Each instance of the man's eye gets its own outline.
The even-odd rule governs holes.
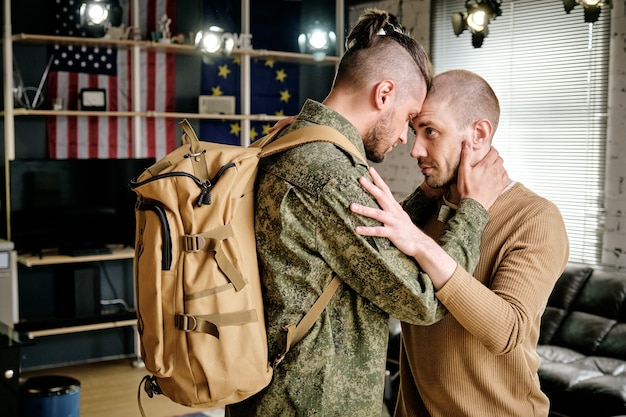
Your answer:
[[[409,129],[412,131],[413,135],[416,135],[416,131],[414,127],[411,125],[409,125]]]
[[[427,136],[434,136],[436,133],[434,129],[430,128],[425,128]]]

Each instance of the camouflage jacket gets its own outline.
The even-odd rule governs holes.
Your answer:
[[[442,318],[447,311],[436,298],[432,283],[411,257],[407,257],[386,239],[360,236],[353,231],[356,225],[377,223],[352,213],[348,205],[353,202],[375,207],[376,202],[357,182],[358,177],[368,175],[367,166],[357,158],[326,142],[315,142],[263,159],[259,168],[256,193],[256,231],[271,358],[280,352],[284,341],[284,326],[289,323],[297,324],[336,273],[341,278],[342,284],[312,329],[299,344],[293,346],[283,362],[275,369],[272,384],[256,396],[228,409],[230,416],[380,416],[382,407],[389,315],[413,324],[429,325]],[[445,249],[457,259],[462,267],[473,268],[478,260],[480,237],[488,218],[487,212],[474,200],[463,200],[446,233]],[[305,104],[297,120],[285,130],[296,129],[311,124],[326,124],[338,129],[364,153],[363,143],[355,127],[340,115],[322,104],[309,100]],[[415,200],[412,207],[416,212],[421,209]]]

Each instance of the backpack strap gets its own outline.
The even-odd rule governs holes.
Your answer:
[[[336,274],[331,281],[326,287],[323,292],[310,309],[300,321],[297,325],[289,324],[285,326],[286,334],[285,346],[281,352],[276,357],[273,362],[273,368],[275,368],[281,363],[292,346],[296,344],[307,334],[328,304],[341,282],[338,276]]]
[[[194,171],[194,175],[204,181],[210,180],[206,161],[204,157],[200,158],[206,151],[203,148],[193,128],[187,119],[183,119],[178,123],[183,132],[182,139],[182,145],[189,144],[190,146],[190,153],[184,155],[185,157],[190,159]]]
[[[273,132],[265,137],[254,143],[250,146],[262,147],[262,150],[258,156],[263,157],[275,154],[295,147],[304,144],[314,142],[329,142],[334,144],[358,158],[367,165],[367,162],[356,146],[339,131],[329,126],[323,125],[310,125],[292,131],[270,143],[267,143],[277,134]]]

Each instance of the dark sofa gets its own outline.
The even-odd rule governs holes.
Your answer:
[[[543,315],[538,350],[541,360],[539,375],[542,389],[551,400],[551,410],[554,416],[585,417],[626,416],[626,272],[622,270],[590,267],[578,264],[568,264],[555,286]]]

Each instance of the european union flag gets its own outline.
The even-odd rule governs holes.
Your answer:
[[[251,85],[250,110],[252,114],[283,115],[296,115],[300,108],[299,95],[299,65],[262,58],[251,60]],[[203,95],[224,96],[235,96],[235,112],[240,115],[240,57],[216,59],[213,64],[203,64],[201,90]],[[240,137],[242,124],[240,120],[204,120],[200,125],[200,137],[214,142],[230,144],[240,144]],[[252,121],[250,125],[250,141],[252,142],[268,133],[268,129],[273,125],[274,121]]]
[[[285,115],[294,115],[298,113],[302,104],[299,97],[299,82],[300,64],[283,62],[267,58],[252,58],[250,72],[251,95],[250,100],[250,114]],[[253,48],[280,51],[297,52],[297,38],[300,27],[300,2],[281,0],[265,0],[261,2],[251,2],[250,24]],[[241,114],[240,97],[240,57],[218,58],[212,64],[202,63],[201,95],[235,95],[235,113]],[[218,143],[241,144],[241,120],[200,120],[200,138]],[[226,31],[231,33],[239,31],[235,23],[241,17],[237,2],[212,0],[205,2],[205,18],[219,18],[226,23]],[[252,142],[266,134],[275,121],[251,121],[250,126],[250,141]]]

